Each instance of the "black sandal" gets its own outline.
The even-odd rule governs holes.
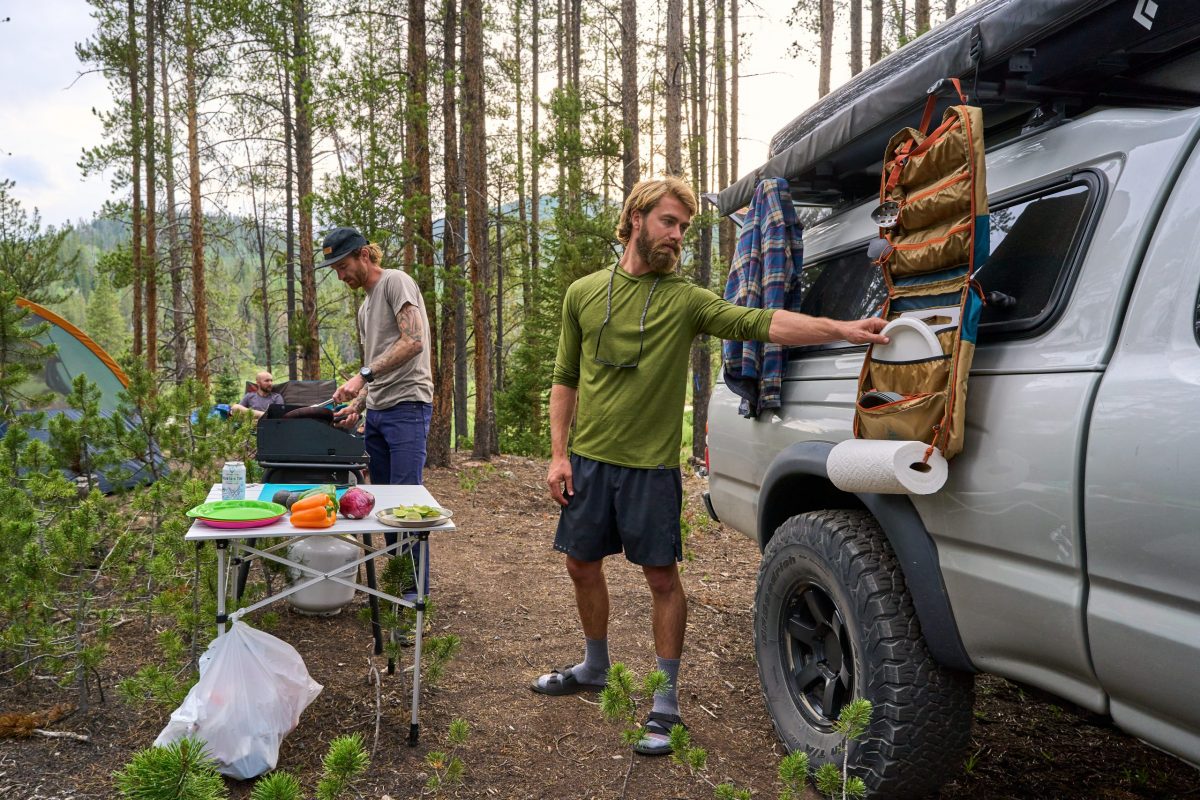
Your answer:
[[[682,725],[686,731],[687,726],[683,722],[680,716],[652,711],[643,726],[647,735],[640,740],[634,744],[633,749],[638,754],[649,756],[659,756],[669,754],[673,751],[669,741],[671,730],[675,725]],[[662,746],[654,747],[642,744],[647,741],[662,742]],[[648,735],[661,736],[666,739],[649,739]]]
[[[576,665],[553,670],[535,680],[530,687],[536,693],[554,696],[561,696],[584,692],[597,692],[605,688],[605,684],[595,684],[582,682],[574,675],[573,670]],[[540,678],[547,678],[545,686],[539,685]]]

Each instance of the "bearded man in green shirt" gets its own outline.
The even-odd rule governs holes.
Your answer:
[[[550,402],[552,454],[547,480],[551,497],[562,506],[554,547],[565,554],[585,638],[585,661],[541,676],[530,687],[541,694],[560,695],[603,688],[610,663],[607,644],[609,600],[602,559],[620,552],[643,569],[652,597],[652,619],[658,667],[668,675],[670,687],[654,694],[653,707],[635,751],[649,756],[670,753],[669,731],[680,723],[677,684],[688,606],[676,563],[683,559],[679,521],[682,504],[680,457],[683,410],[691,342],[701,332],[730,340],[755,340],[797,345],[845,340],[856,344],[885,343],[882,318],[845,321],[733,305],[675,274],[684,235],[699,207],[689,184],[673,177],[638,183],[628,195],[616,233],[625,248],[619,264],[576,280],[566,292]],[[573,419],[576,425],[568,457],[568,440]]]

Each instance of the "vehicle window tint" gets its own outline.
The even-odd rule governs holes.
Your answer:
[[[1095,198],[1094,179],[1084,179],[993,205],[990,211],[990,258],[975,275],[985,293],[995,293],[981,315],[981,332],[984,336],[1033,330],[1047,321],[1061,305],[1060,301],[1070,284],[1075,256],[1079,253]],[[860,318],[874,314],[887,296],[881,273],[869,261],[863,247],[805,266],[801,274],[802,312],[842,320]],[[1200,299],[1197,305],[1197,333],[1200,337]],[[801,352],[812,348],[792,348]]]
[[[1002,205],[991,210],[990,240],[991,257],[974,275],[986,293],[998,292],[1005,297],[993,296],[982,312],[981,325],[985,331],[1022,330],[1036,327],[1051,314],[1066,286],[1070,264],[1084,230],[1091,192],[1088,185],[1079,183]]]
[[[862,248],[804,268],[801,273],[802,313],[842,320],[858,319],[875,313],[887,295],[880,270],[870,262]]]

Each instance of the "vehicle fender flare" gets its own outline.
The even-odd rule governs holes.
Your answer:
[[[907,495],[889,495],[866,492],[848,493],[836,488],[829,480],[826,463],[834,442],[808,441],[790,445],[775,457],[764,475],[759,497],[758,526],[760,548],[764,548],[776,529],[794,513],[833,507],[845,508],[864,507],[876,518],[898,558],[931,654],[940,664],[957,670],[976,671],[963,645],[942,575],[936,544]]]

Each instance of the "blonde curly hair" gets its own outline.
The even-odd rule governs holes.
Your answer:
[[[665,194],[671,194],[687,208],[693,217],[698,211],[698,201],[689,183],[675,177],[664,178],[641,181],[634,186],[624,204],[615,233],[621,244],[628,245],[632,235],[632,217],[634,212],[640,212],[644,215],[650,213]]]

